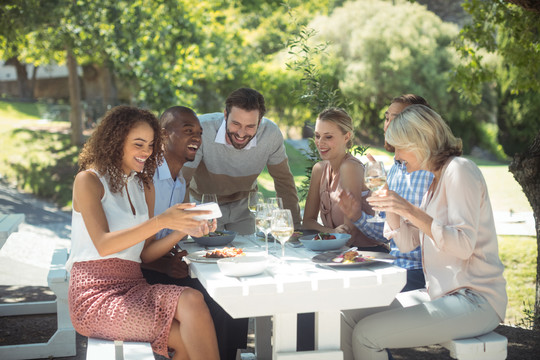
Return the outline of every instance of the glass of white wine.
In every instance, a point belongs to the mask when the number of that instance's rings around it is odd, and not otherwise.
[[[290,209],[278,209],[272,211],[271,226],[271,231],[273,236],[281,243],[282,249],[282,260],[285,256],[285,244],[290,238],[294,231],[294,225],[292,215]]]
[[[270,233],[271,227],[272,211],[268,204],[263,203],[261,204],[257,204],[256,209],[257,209],[256,214],[256,226],[264,235],[265,244],[266,248],[266,254],[269,255],[268,234]]]
[[[252,215],[255,217],[257,209],[257,204],[264,203],[264,197],[262,193],[260,192],[249,192],[248,197],[248,208]],[[255,223],[254,228],[253,236],[255,240],[257,237],[257,226]]]
[[[262,193],[260,192],[249,192],[248,199],[248,207],[251,213],[255,215],[256,211],[257,204],[264,203],[264,197]]]
[[[364,169],[365,182],[367,187],[371,190],[373,195],[378,191],[382,189],[386,183],[386,179],[387,175],[383,162],[379,161],[368,161]],[[367,220],[369,222],[383,222],[386,220],[380,216],[379,211],[375,211],[375,215]]]

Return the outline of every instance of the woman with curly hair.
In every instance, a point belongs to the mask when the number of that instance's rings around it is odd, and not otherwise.
[[[504,268],[499,258],[497,240],[492,209],[485,181],[479,168],[471,161],[462,157],[462,141],[453,135],[449,127],[435,111],[423,105],[411,105],[401,112],[390,124],[385,134],[386,142],[395,147],[395,159],[405,164],[407,171],[425,170],[434,173],[434,179],[418,208],[392,191],[386,189],[367,199],[376,210],[386,211],[385,236],[394,239],[400,251],[406,252],[420,246],[427,289],[409,291],[400,294],[400,301],[405,307],[398,306],[364,318],[355,325],[352,339],[354,359],[388,359],[385,349],[423,346],[441,343],[460,338],[467,338],[489,333],[504,319],[507,301],[503,272]]]
[[[139,263],[153,261],[164,255],[186,234],[201,235],[209,231],[207,222],[195,220],[194,216],[209,213],[205,211],[184,211],[195,204],[177,204],[154,218],[153,213],[155,196],[152,177],[162,158],[160,128],[156,117],[148,111],[126,106],[114,107],[107,113],[84,147],[79,158],[79,171],[75,178],[73,190],[72,245],[71,254],[66,266],[70,273],[69,298],[70,314],[75,330],[85,336],[114,340],[150,342],[155,353],[169,357],[168,348],[174,350],[173,359],[219,359],[217,341],[212,320],[201,293],[194,289],[170,285],[149,285],[142,276]],[[156,241],[153,236],[165,227],[176,231]]]

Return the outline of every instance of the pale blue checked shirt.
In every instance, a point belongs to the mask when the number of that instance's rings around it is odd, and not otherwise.
[[[434,177],[432,173],[421,170],[407,174],[406,167],[398,161],[394,160],[394,164],[389,171],[387,177],[387,181],[389,189],[394,191],[411,203],[416,206],[420,206],[423,196],[427,191]],[[422,269],[421,251],[420,246],[410,252],[404,253],[399,251],[397,246],[393,240],[390,240],[390,254],[396,258],[394,264],[406,269]],[[366,235],[380,242],[387,242],[383,235],[384,222],[370,223],[366,220],[373,216],[362,213],[362,215],[358,220],[354,222],[355,226]],[[383,212],[380,216],[384,216]]]
[[[179,174],[177,175],[176,180],[173,180],[167,163],[165,159],[163,159],[163,163],[157,168],[153,178],[153,182],[155,189],[155,198],[154,215],[160,214],[172,206],[179,203],[183,203],[186,191],[186,186],[185,179]],[[169,229],[161,229],[156,235],[156,239],[161,239],[173,231]]]

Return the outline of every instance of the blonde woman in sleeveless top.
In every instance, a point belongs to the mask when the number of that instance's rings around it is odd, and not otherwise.
[[[74,180],[73,198],[72,247],[67,267],[70,272],[69,295],[70,317],[77,332],[84,336],[114,340],[150,342],[154,352],[169,358],[169,350],[174,352],[173,359],[219,359],[217,340],[211,316],[200,292],[190,288],[171,285],[150,285],[144,280],[140,267],[140,262],[151,262],[164,255],[186,234],[201,235],[209,230],[205,221],[198,221],[192,218],[206,211],[184,211],[195,204],[179,204],[154,217],[153,213],[155,196],[152,177],[162,157],[160,127],[154,115],[147,111],[120,105],[108,112],[85,145],[79,157],[79,172]],[[154,235],[164,228],[173,229],[172,233],[156,241]]]
[[[362,206],[367,213],[373,213],[365,200],[368,195],[369,191],[364,182],[364,171],[363,164],[348,152],[352,144],[353,133],[352,120],[345,110],[338,108],[330,108],[321,112],[317,119],[315,127],[315,142],[322,160],[314,165],[309,189],[306,201],[303,220],[303,228],[316,230],[320,232],[347,233],[352,235],[348,245],[357,247],[363,250],[388,252],[387,248],[375,240],[368,237],[355,227],[351,220],[346,218],[339,206],[340,194],[344,191],[349,192],[357,198],[363,198]],[[320,215],[322,224],[317,221]]]

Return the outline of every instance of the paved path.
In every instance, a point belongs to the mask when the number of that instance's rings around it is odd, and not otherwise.
[[[0,180],[0,213],[24,213],[26,218],[24,223],[19,226],[19,231],[12,234],[0,250],[0,285],[47,286],[47,275],[54,248],[70,248],[71,214],[62,211],[50,203],[38,200],[34,196],[16,191],[13,187]]]

